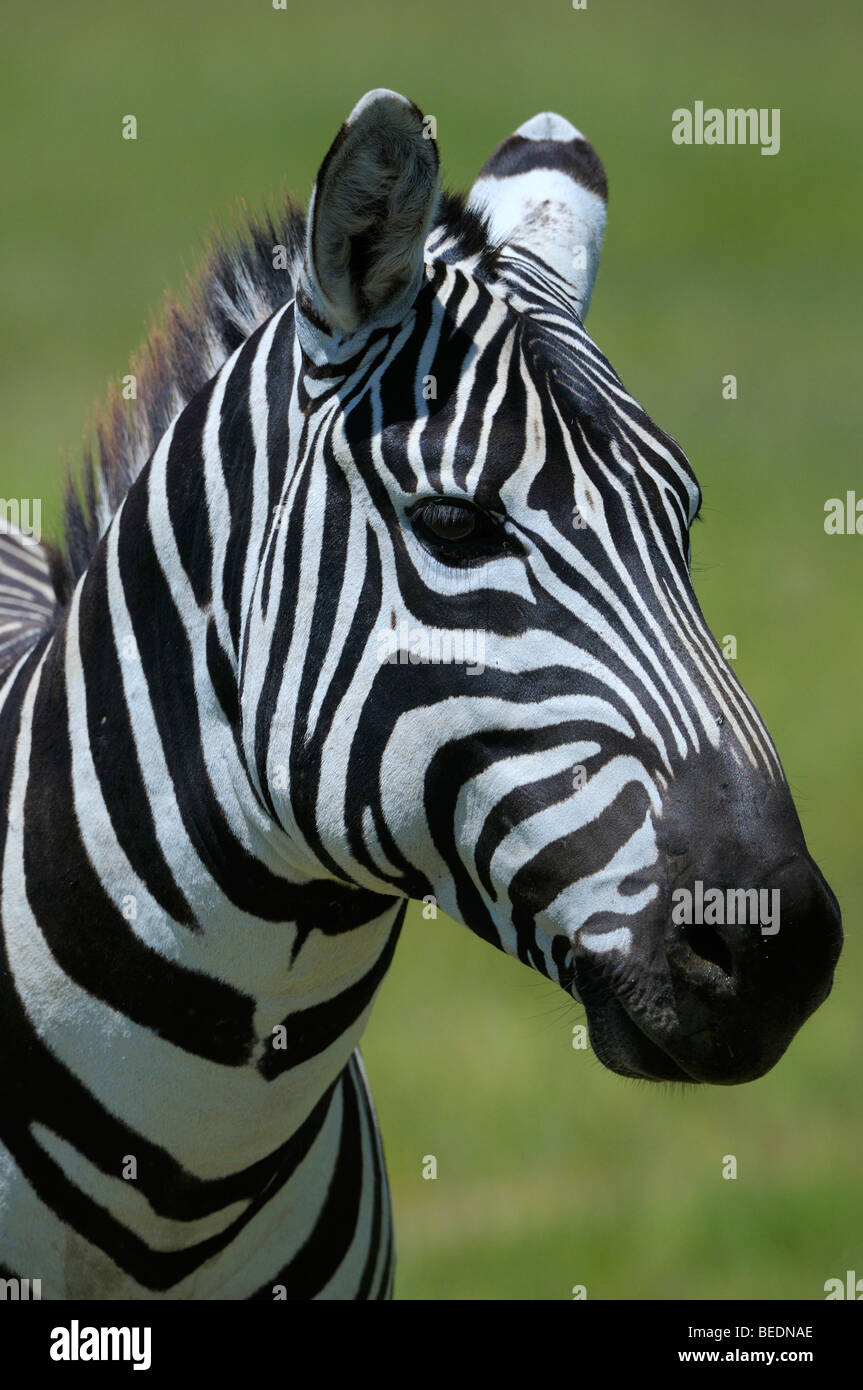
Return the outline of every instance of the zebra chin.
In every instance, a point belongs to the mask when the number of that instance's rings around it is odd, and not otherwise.
[[[699,1084],[732,1085],[755,1080],[773,1068],[785,1051],[793,1035],[782,1030],[759,1039],[746,1038],[742,1046],[737,1039],[737,1031],[715,1022],[688,1035],[681,1021],[651,1028],[633,1018],[618,998],[610,997],[585,1003],[590,1040],[595,1054],[606,1068],[619,1075],[632,1079]]]
[[[789,1026],[787,1020],[768,1020],[762,1027],[752,1027],[750,1018],[718,1017],[703,1020],[689,1033],[683,1009],[680,1017],[661,1024],[647,1023],[641,1017],[636,1020],[618,997],[591,997],[587,990],[581,997],[586,1009],[590,1042],[595,1054],[606,1068],[626,1078],[696,1084],[733,1085],[756,1080],[771,1070],[785,1053],[799,1026]]]

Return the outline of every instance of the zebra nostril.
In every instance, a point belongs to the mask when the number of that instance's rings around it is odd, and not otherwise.
[[[684,939],[693,955],[701,960],[719,967],[729,977],[733,972],[733,955],[727,944],[712,927],[701,924],[692,924],[684,927]]]

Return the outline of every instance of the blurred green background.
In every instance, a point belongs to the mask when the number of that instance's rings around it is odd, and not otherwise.
[[[731,0],[720,6],[590,0],[582,12],[565,0],[305,5],[193,0],[181,5],[47,0],[27,10],[4,5],[2,111],[0,496],[41,496],[46,519],[57,519],[61,447],[75,458],[90,405],[121,375],[166,287],[181,288],[213,220],[228,220],[238,197],[258,209],[286,186],[305,202],[319,162],[345,114],[364,91],[379,84],[404,91],[435,117],[447,181],[465,187],[498,141],[537,110],[559,109],[594,140],[610,175],[609,231],[588,327],[630,389],[688,452],[705,491],[704,524],[694,531],[695,585],[714,633],[738,638],[737,670],[777,741],[813,853],[841,900],[848,938],[833,994],[770,1075],[743,1088],[683,1089],[623,1081],[570,1043],[581,1012],[550,985],[449,922],[411,917],[364,1043],[390,1164],[398,1238],[398,1298],[566,1298],[583,1283],[589,1298],[822,1298],[825,1279],[863,1268],[861,1045],[861,851],[863,538],[824,535],[824,501],[855,487],[863,498],[860,312],[863,125],[859,118],[859,5]],[[671,140],[671,111],[694,104],[781,108],[781,152],[765,158],[756,147],[676,147]],[[138,141],[121,140],[121,119],[137,116]],[[737,375],[738,400],[722,400],[722,376]],[[738,1179],[722,1180],[725,1154],[737,1156]],[[422,1158],[437,1157],[438,1180],[422,1179]]]

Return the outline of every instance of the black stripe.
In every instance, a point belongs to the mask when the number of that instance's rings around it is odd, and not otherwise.
[[[79,599],[79,642],[85,679],[89,745],[101,791],[119,846],[156,901],[177,924],[198,928],[191,908],[162,853],[137,754],[129,712],[124,693],[121,668],[112,628],[107,588],[106,549],[103,544],[91,562]]]
[[[204,469],[202,439],[216,378],[213,378],[192,400],[177,420],[171,439],[165,471],[165,484],[170,522],[180,559],[199,606],[206,607],[211,599],[212,553],[206,509],[201,504]]]
[[[483,167],[480,177],[506,178],[532,171],[538,168],[556,170],[568,175],[583,187],[607,200],[608,188],[605,170],[592,145],[582,137],[568,140],[535,140],[514,133],[497,148]]]
[[[351,1028],[371,1002],[392,960],[406,912],[407,903],[403,901],[388,939],[372,967],[357,981],[330,1000],[287,1015],[280,1025],[285,1030],[286,1040],[284,1047],[275,1048],[275,1037],[271,1034],[267,1039],[264,1052],[258,1064],[260,1074],[270,1081],[296,1068],[328,1047]]]
[[[31,753],[24,809],[24,862],[28,900],[48,946],[61,968],[85,990],[139,1024],[195,1054],[228,1065],[241,1065],[249,1057],[253,1043],[253,1001],[222,982],[170,962],[140,939],[97,877],[83,845],[74,809],[71,753],[63,663],[65,643],[59,633],[45,661],[33,712]],[[57,851],[62,845],[62,873],[58,872]]]
[[[363,1170],[361,1133],[357,1087],[349,1066],[341,1073],[340,1086],[344,1107],[338,1156],[329,1185],[327,1196],[312,1233],[290,1262],[251,1297],[256,1300],[273,1300],[273,1285],[284,1286],[288,1300],[309,1300],[325,1287],[342,1263],[353,1240],[361,1203]]]

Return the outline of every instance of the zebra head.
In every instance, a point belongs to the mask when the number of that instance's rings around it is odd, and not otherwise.
[[[425,899],[560,985],[585,1006],[592,1045],[605,1066],[626,1076],[725,1083],[747,1081],[767,1071],[829,991],[842,937],[837,902],[809,854],[772,739],[707,628],[691,584],[689,534],[701,493],[685,454],[637,405],[584,329],[605,220],[606,177],[592,146],[562,117],[540,114],[503,142],[487,162],[466,204],[440,192],[433,122],[398,94],[370,92],[352,112],[322,164],[313,193],[294,305],[267,332],[289,366],[267,400],[269,443],[288,461],[256,580],[241,669],[244,739],[259,787],[308,874],[397,898]],[[269,652],[265,670],[247,657],[255,649]]]

